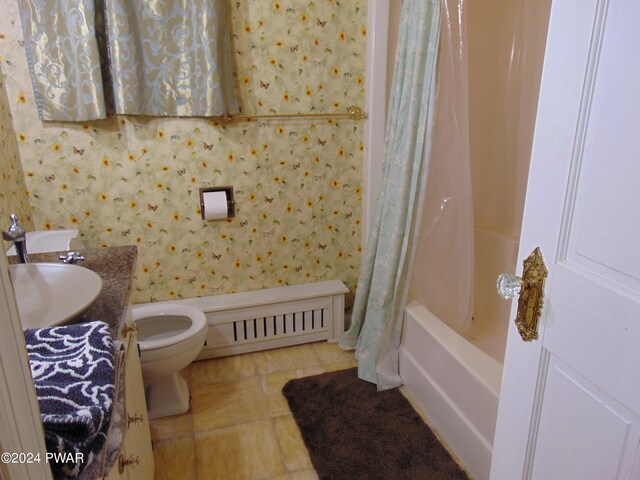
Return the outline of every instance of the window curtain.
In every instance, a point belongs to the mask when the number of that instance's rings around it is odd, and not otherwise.
[[[92,0],[19,0],[25,47],[39,116],[43,120],[89,120],[106,117],[106,112],[101,72],[95,27],[95,6]]]
[[[26,50],[39,116],[42,120],[83,121],[104,118],[110,113],[157,116],[218,116],[238,112],[232,72],[231,46],[225,0],[218,0],[19,0]]]
[[[343,349],[355,349],[360,378],[376,384],[379,391],[402,384],[398,371],[399,353],[404,308],[408,292],[408,285],[422,211],[432,139],[436,63],[439,37],[440,0],[403,0],[401,10],[398,43],[386,130],[383,177],[356,291],[356,295],[350,329],[341,337],[340,344]]]

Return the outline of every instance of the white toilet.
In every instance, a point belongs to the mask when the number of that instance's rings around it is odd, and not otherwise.
[[[194,361],[204,345],[207,332],[207,322],[203,312],[193,307],[170,303],[160,304],[132,305],[132,318],[138,328],[138,341],[141,352],[141,364],[147,402],[148,414],[150,419],[185,413],[190,407],[190,395],[187,383],[181,376],[180,371]]]

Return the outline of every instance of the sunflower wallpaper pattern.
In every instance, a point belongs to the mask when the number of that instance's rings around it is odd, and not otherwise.
[[[1,150],[0,159],[0,229],[5,229],[10,225],[9,214],[14,213],[19,216],[20,224],[27,230],[33,229],[31,218],[31,210],[25,184],[14,132],[12,126],[9,110],[7,95],[3,83],[0,79],[0,146]],[[9,242],[4,242],[6,249],[10,246]]]
[[[363,141],[363,122],[339,118],[267,120],[228,123],[218,119],[156,118],[121,116],[85,123],[39,122],[33,98],[16,1],[0,0],[5,13],[0,20],[0,61],[35,229],[78,228],[86,247],[136,244],[139,252],[131,303],[138,303],[237,292],[339,278],[353,291],[356,285],[360,261]],[[233,34],[234,72],[243,113],[343,112],[350,105],[363,106],[366,29],[366,0],[250,0],[229,3]],[[233,185],[236,202],[236,217],[227,220],[202,221],[198,197],[200,187]],[[6,150],[1,164],[5,172]]]

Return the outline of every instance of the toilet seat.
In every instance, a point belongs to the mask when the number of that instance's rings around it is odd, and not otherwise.
[[[158,349],[177,344],[192,337],[202,330],[206,324],[206,317],[202,311],[190,306],[171,304],[152,304],[132,307],[132,318],[138,328],[138,343],[142,351]]]

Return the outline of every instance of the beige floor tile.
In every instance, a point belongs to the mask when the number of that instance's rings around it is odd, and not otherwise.
[[[178,478],[182,480],[197,480],[196,467],[195,442],[193,437],[182,437],[178,439],[158,441],[154,442],[154,451],[155,469],[154,480],[173,480]]]
[[[274,425],[276,433],[281,449],[287,472],[291,472],[313,468],[307,448],[306,448],[299,429],[295,421],[291,415],[278,417],[274,419]]]
[[[256,367],[252,355],[235,355],[232,356],[195,362],[182,372],[190,386],[199,386],[219,382],[249,377],[256,374]]]
[[[341,362],[328,364],[324,365],[323,367],[325,371],[330,372],[347,369],[357,367],[359,363],[354,358],[350,360],[346,360]]]
[[[216,383],[192,388],[192,410],[194,422],[194,428],[196,432],[264,419],[270,417],[266,397],[261,387],[259,377],[252,377],[245,379]]]
[[[193,417],[191,413],[180,415],[178,415],[150,420],[151,440],[161,440],[187,436],[193,438],[194,430]]]
[[[356,366],[353,352],[344,352],[336,345],[321,342],[255,353],[196,362],[182,372],[191,386],[192,408],[188,414],[153,420],[151,425],[156,465],[156,479],[174,478],[206,480],[220,478],[226,480],[317,480],[318,476],[313,468],[300,434],[281,390],[288,380]]]
[[[355,353],[353,350],[347,351],[342,350],[337,343],[318,342],[316,343],[310,344],[320,359],[323,365],[339,363],[343,363],[351,361],[355,361]]]
[[[320,480],[315,470],[309,469],[310,470],[304,470],[290,473],[280,476],[272,477],[268,480]]]
[[[319,374],[325,371],[323,367],[308,367],[298,369],[272,373],[261,377],[261,384],[264,392],[267,397],[268,404],[270,413],[272,417],[290,414],[287,400],[282,394],[282,389],[289,380]]]
[[[306,344],[296,346],[257,352],[252,354],[254,360],[259,374],[267,374],[276,372],[320,365],[321,361],[310,344]]]
[[[198,475],[198,480],[256,480],[284,474],[285,470],[273,424],[270,419],[257,422],[204,432],[196,433],[196,459]]]

